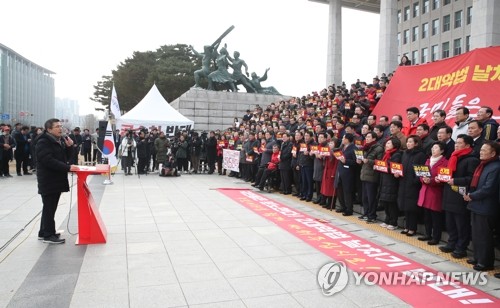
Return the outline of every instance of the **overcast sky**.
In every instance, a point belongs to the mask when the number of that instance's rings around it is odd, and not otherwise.
[[[56,97],[78,99],[82,111],[86,113],[92,110],[89,97],[93,96],[93,88],[103,75],[107,75],[134,52],[156,50],[159,46],[181,43],[193,45],[201,53],[204,45],[213,43],[231,24],[236,28],[223,40],[231,53],[237,49],[249,66],[250,71],[262,75],[267,67],[271,68],[264,86],[273,86],[284,95],[301,96],[326,87],[326,67],[328,16],[328,5],[302,0],[184,0],[144,0],[140,1],[124,0],[94,0],[78,1],[56,0],[47,1],[33,0],[4,1],[1,5],[2,15],[0,19],[0,42],[32,61],[54,72]],[[343,80],[349,84],[358,78],[370,81],[377,73],[379,15],[351,10],[343,9]]]

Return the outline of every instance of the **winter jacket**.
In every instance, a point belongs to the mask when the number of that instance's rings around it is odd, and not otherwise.
[[[468,204],[468,209],[477,214],[489,216],[496,216],[500,210],[499,205],[498,191],[500,180],[500,161],[496,160],[485,165],[480,177],[477,187],[471,190],[469,195],[471,200]]]
[[[468,191],[471,180],[474,172],[479,163],[479,159],[470,154],[469,155],[463,156],[458,159],[456,170],[452,176],[454,183],[454,185],[445,184],[443,188],[443,210],[459,214],[467,212],[467,203],[459,192],[459,187],[464,187]]]
[[[442,211],[442,203],[443,189],[444,183],[438,183],[435,179],[438,174],[439,169],[442,167],[447,167],[448,161],[443,155],[430,169],[431,176],[428,184],[422,182],[421,178],[422,185],[419,194],[419,198],[417,204],[422,207],[433,211],[440,212]],[[430,166],[430,159],[427,159],[425,165]]]
[[[37,168],[38,193],[42,195],[59,193],[69,191],[68,173],[70,170],[70,165],[67,163],[72,154],[72,147],[66,147],[63,140],[58,140],[52,135],[46,132],[44,132],[38,139],[36,146]]]
[[[403,169],[403,176],[400,178],[398,192],[398,205],[401,211],[414,211],[418,209],[417,203],[421,186],[420,178],[416,176],[413,166],[416,165],[424,165],[426,160],[426,156],[420,148],[413,148],[415,149],[407,150],[403,153],[401,162]]]
[[[379,179],[380,173],[373,169],[374,163],[375,160],[379,160],[383,157],[384,153],[384,148],[380,144],[376,143],[369,148],[367,152],[364,153],[364,157],[368,160],[367,163],[363,163],[361,169],[360,177],[361,181],[375,183],[379,183]]]
[[[399,179],[395,178],[393,174],[389,173],[380,172],[379,199],[380,201],[391,202],[396,202],[398,198]],[[390,162],[401,163],[402,152],[398,151],[393,153],[386,163],[390,166]]]

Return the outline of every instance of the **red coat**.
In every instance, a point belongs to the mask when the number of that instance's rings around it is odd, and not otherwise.
[[[418,125],[423,124],[428,124],[425,118],[419,118],[415,124],[413,125],[412,126],[410,122],[408,125],[410,126],[406,127],[403,127],[403,131],[402,129],[403,134],[407,137],[411,135],[416,135],[416,130]]]
[[[429,184],[422,183],[417,204],[422,207],[429,209],[433,211],[442,212],[442,205],[443,183],[438,183],[434,180],[437,174],[440,167],[447,167],[448,161],[444,156],[438,161],[437,161],[431,169],[431,180]],[[427,159],[425,165],[430,166],[430,159]]]
[[[326,157],[324,161],[325,162],[324,167],[321,185],[321,189],[320,193],[324,196],[329,197],[333,196],[335,193],[334,182],[337,165],[338,160],[335,157],[331,156],[330,157]]]

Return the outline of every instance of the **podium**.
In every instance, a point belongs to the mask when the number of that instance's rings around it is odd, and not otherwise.
[[[76,242],[77,245],[91,244],[106,243],[107,231],[91,193],[86,181],[88,176],[94,174],[110,173],[110,169],[109,165],[97,165],[95,166],[78,166],[78,170],[74,171],[77,176],[77,194],[78,216],[78,236]]]

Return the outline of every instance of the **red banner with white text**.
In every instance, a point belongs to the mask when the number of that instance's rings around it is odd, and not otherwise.
[[[432,113],[436,110],[442,109],[447,113],[446,121],[449,126],[454,127],[455,109],[464,106],[470,110],[470,116],[475,118],[477,112],[481,106],[490,106],[493,110],[495,120],[500,121],[500,100],[499,96],[500,84],[500,46],[495,47],[481,48],[458,56],[422,65],[406,66],[398,67],[386,91],[373,112],[378,117],[385,115],[389,117],[398,114],[403,117],[403,124],[407,127],[406,109],[410,107],[417,107],[420,111],[420,117],[424,117],[431,126],[433,124]]]

